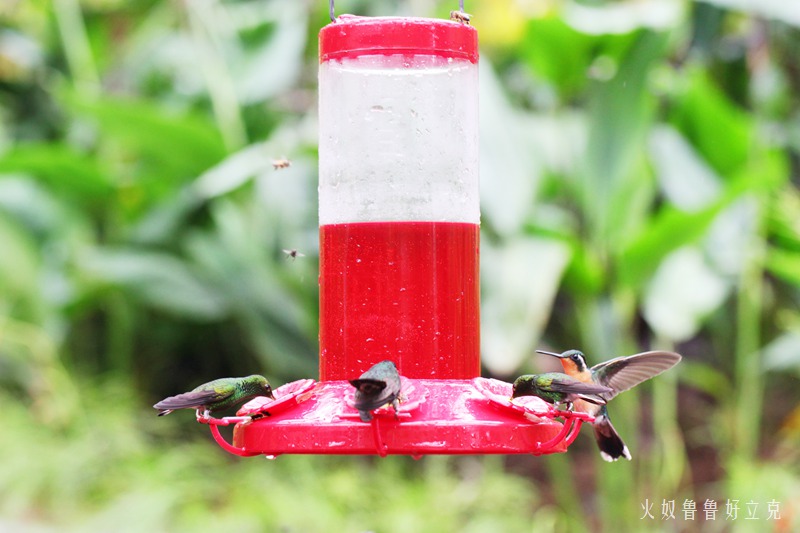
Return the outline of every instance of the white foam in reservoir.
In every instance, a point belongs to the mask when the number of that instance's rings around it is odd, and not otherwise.
[[[320,137],[319,142],[319,221],[321,225],[351,222],[406,221],[441,221],[479,223],[478,100],[477,65],[465,60],[449,59],[436,56],[371,55],[322,62],[319,72]]]

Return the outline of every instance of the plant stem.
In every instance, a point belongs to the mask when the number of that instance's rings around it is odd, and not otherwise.
[[[115,292],[109,295],[107,302],[108,330],[106,352],[112,371],[122,376],[132,376],[133,370],[133,341],[134,321],[129,304],[123,294]]]
[[[736,422],[734,432],[734,452],[746,459],[753,459],[758,449],[760,422],[764,390],[760,357],[760,341],[761,333],[760,318],[763,305],[763,278],[765,247],[764,235],[765,227],[763,217],[766,212],[764,198],[760,196],[757,200],[756,226],[750,245],[750,253],[742,270],[738,286],[736,316],[736,345],[735,356],[736,388],[739,392],[735,399]]]
[[[231,151],[241,148],[247,144],[247,135],[233,81],[222,55],[221,47],[215,27],[222,10],[214,0],[195,0],[186,2],[188,22],[191,34],[196,46],[198,62],[206,81],[214,113],[226,146]]]
[[[686,469],[687,461],[684,442],[677,421],[678,381],[678,373],[673,369],[653,380],[653,394],[652,398],[653,424],[661,445],[657,449],[663,459],[659,464],[654,464],[651,471],[655,494],[661,494],[669,498],[676,494]],[[675,347],[659,341],[659,346],[664,349],[671,350]]]
[[[543,458],[545,462],[552,485],[553,492],[563,517],[569,521],[567,528],[571,531],[585,531],[589,529],[585,517],[585,510],[581,504],[580,492],[575,485],[571,472],[572,468],[570,458],[561,454],[554,454]]]
[[[74,84],[80,93],[94,97],[100,92],[100,82],[92,54],[86,29],[78,0],[53,0],[53,7],[56,21],[60,31],[65,55]]]

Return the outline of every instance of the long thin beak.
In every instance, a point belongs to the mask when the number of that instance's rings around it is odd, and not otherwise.
[[[537,353],[539,353],[552,356],[559,358],[563,358],[565,357],[561,354],[551,352],[540,350],[536,350]]]

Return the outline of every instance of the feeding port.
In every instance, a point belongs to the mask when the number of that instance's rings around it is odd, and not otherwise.
[[[246,404],[235,417],[210,421],[213,434],[221,446],[236,455],[323,454],[410,454],[552,453],[565,451],[589,415],[559,411],[535,396],[510,401],[511,384],[480,377],[478,74],[477,30],[461,21],[393,17],[371,18],[343,15],[320,31],[319,101],[320,381],[302,380],[275,389],[275,401],[260,397]],[[354,388],[349,382],[383,359],[393,361],[402,376],[399,411],[388,406],[375,410],[371,421],[363,422],[354,406]],[[222,439],[217,426],[235,423],[233,445]]]

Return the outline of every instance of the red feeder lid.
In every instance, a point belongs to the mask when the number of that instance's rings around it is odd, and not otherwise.
[[[478,62],[478,43],[477,32],[474,27],[458,22],[439,19],[397,17],[362,17],[350,15],[341,15],[335,22],[324,27],[319,33],[319,52],[320,62],[347,57],[351,58],[366,55],[390,55],[394,54],[429,55],[467,59],[473,63]]]

